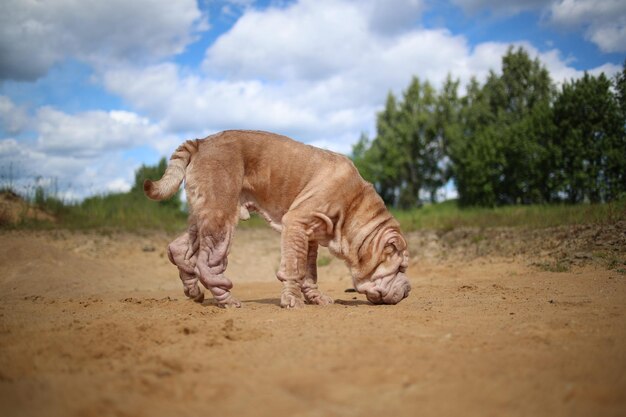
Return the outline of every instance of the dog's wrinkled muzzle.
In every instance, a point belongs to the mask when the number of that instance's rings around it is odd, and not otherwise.
[[[374,304],[397,304],[409,295],[411,288],[410,284],[404,273],[399,272],[385,287],[381,287],[377,286],[367,291],[366,292],[366,296],[369,301]]]

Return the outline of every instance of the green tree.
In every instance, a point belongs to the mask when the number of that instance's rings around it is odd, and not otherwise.
[[[621,73],[611,81],[603,74],[597,77],[586,74],[579,80],[564,83],[558,92],[554,86],[547,70],[538,59],[532,60],[523,48],[510,48],[502,58],[501,74],[491,71],[483,85],[472,78],[463,97],[458,96],[459,82],[448,76],[439,93],[427,82],[414,77],[399,102],[390,92],[384,110],[376,115],[376,136],[371,140],[363,134],[353,150],[355,163],[365,178],[373,182],[386,203],[403,207],[418,207],[424,194],[435,200],[437,190],[450,179],[454,179],[459,195],[459,204],[489,206],[508,204],[528,204],[563,201],[574,203],[585,201],[597,202],[614,200],[626,194],[626,60]]]
[[[515,51],[511,47],[502,59],[502,76],[497,76],[492,72],[484,87],[489,98],[491,110],[494,115],[497,128],[494,132],[502,154],[502,164],[499,179],[494,187],[498,204],[525,203],[538,203],[544,200],[542,189],[548,169],[544,160],[546,156],[544,151],[551,137],[551,129],[549,125],[551,118],[550,101],[553,93],[552,84],[548,72],[537,59],[531,60],[525,49],[519,48]]]
[[[436,190],[442,186],[444,182],[443,168],[439,165],[443,155],[443,144],[438,134],[435,115],[437,102],[435,89],[426,81],[422,83],[418,78],[414,77],[404,95],[398,119],[397,136],[397,141],[401,151],[399,155],[399,162],[401,166],[401,179],[399,201],[401,207],[414,207],[420,205],[420,191],[423,190],[429,193],[431,202],[435,200]]]
[[[378,113],[376,117],[376,136],[371,142],[366,135],[362,134],[360,140],[353,148],[353,159],[362,176],[374,185],[377,191],[387,205],[395,205],[398,185],[401,180],[401,172],[399,164],[400,152],[397,141],[398,109],[397,101],[393,93],[389,91],[384,110]]]
[[[621,113],[621,117],[626,120],[626,59],[625,59],[622,67],[622,71],[617,74],[614,80],[615,93]]]
[[[612,200],[622,198],[626,195],[626,59],[622,67],[622,71],[617,74],[614,80],[614,89],[619,111],[619,126],[617,134],[608,158],[608,166],[607,171],[612,184],[606,198]]]
[[[398,105],[395,96],[389,92],[384,110],[377,115],[377,137],[373,140],[369,157],[376,163],[373,166],[375,178],[375,185],[386,204],[395,204],[398,185],[402,177],[401,169],[399,161],[401,157],[401,152],[398,143],[398,137],[397,130],[399,114]]]
[[[454,179],[459,196],[459,204],[463,206],[475,205],[492,206],[496,204],[496,197],[495,186],[499,180],[503,158],[494,130],[495,122],[495,117],[490,108],[489,100],[484,91],[476,79],[472,78],[467,88],[467,93],[460,101],[460,107],[458,117],[458,126],[448,138],[447,152],[451,162],[451,175]]]
[[[442,136],[439,132],[435,115],[438,103],[436,91],[427,81],[423,83],[417,78],[413,78],[410,85],[403,94],[403,99],[399,104],[393,94],[389,92],[384,110],[377,115],[376,136],[371,142],[363,134],[353,149],[353,156],[355,164],[365,178],[373,183],[384,201],[390,205],[395,205],[405,208],[415,207],[421,205],[420,192],[425,191],[433,202],[437,191],[445,182],[445,173],[441,162],[444,156]]]
[[[442,159],[448,158],[448,149],[450,142],[459,137],[462,133],[462,127],[460,123],[461,99],[458,94],[460,82],[458,79],[453,79],[451,75],[448,75],[442,87],[441,91],[437,96],[436,101],[435,122],[437,134],[441,141]],[[448,164],[444,161],[446,170],[445,175],[445,181],[450,177]]]
[[[597,202],[613,200],[626,190],[624,168],[626,164],[626,139],[624,130],[626,121],[620,107],[619,88],[619,76],[617,94],[613,93],[611,82],[603,73],[596,77],[585,73],[582,78],[564,83],[554,105],[554,119],[557,126],[555,140],[562,153],[561,158],[555,172],[561,185],[561,190],[571,204],[584,201]]]
[[[550,102],[553,90],[548,71],[536,60],[531,60],[524,49],[510,49],[502,59],[502,75],[491,71],[483,87],[474,79],[468,84],[466,97],[462,98],[458,132],[453,135],[448,152],[453,165],[452,169],[462,205],[492,205],[519,203],[535,203],[549,200],[551,195],[549,176],[550,169],[549,156],[546,151],[552,138],[551,109]]]

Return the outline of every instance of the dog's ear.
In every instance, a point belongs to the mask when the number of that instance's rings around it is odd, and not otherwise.
[[[387,238],[385,245],[385,252],[402,252],[407,248],[407,244],[405,240],[399,232],[395,231]]]
[[[324,214],[319,212],[315,212],[314,214],[313,212],[313,216],[321,220],[323,223],[327,235],[331,235],[333,234],[334,226],[332,221],[329,217]]]
[[[403,250],[406,246],[406,244],[402,238],[399,235],[390,240],[388,244],[392,245],[397,251],[399,251]]]
[[[409,259],[408,250],[408,246],[406,241],[402,235],[397,231],[393,231],[387,239],[383,252],[386,259],[399,259],[401,269],[404,271],[408,267]]]

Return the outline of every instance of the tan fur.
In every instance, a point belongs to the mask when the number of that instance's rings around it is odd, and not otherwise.
[[[158,181],[144,180],[144,191],[147,196],[154,200],[163,200],[172,197],[178,190],[182,181],[185,176],[185,171],[193,154],[197,153],[198,147],[198,140],[189,140],[180,145],[171,157],[167,168],[162,178]]]
[[[333,254],[344,260],[351,269],[355,288],[373,302],[395,304],[408,295],[410,287],[404,273],[408,265],[407,246],[396,221],[387,210],[372,186],[363,180],[350,160],[342,155],[303,144],[280,135],[255,131],[226,131],[201,140],[187,141],[176,150],[162,179],[156,182],[146,181],[144,188],[149,198],[162,199],[174,194],[184,177],[190,215],[188,232],[174,241],[169,247],[170,259],[178,267],[188,296],[201,301],[198,281],[208,288],[221,306],[240,306],[239,302],[230,293],[233,284],[224,276],[233,231],[239,219],[246,219],[251,211],[258,211],[281,235],[281,263],[276,277],[283,282],[282,307],[299,307],[304,303],[326,304],[333,301],[317,289],[316,257],[318,245],[327,246]]]

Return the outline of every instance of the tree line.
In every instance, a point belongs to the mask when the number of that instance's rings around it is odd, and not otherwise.
[[[459,94],[459,81],[449,76],[438,91],[430,82],[414,77],[400,99],[390,91],[384,109],[376,115],[376,136],[370,139],[364,133],[353,148],[353,160],[364,178],[372,182],[387,205],[405,208],[417,207],[427,201],[436,201],[437,193],[452,179],[458,192],[458,203],[463,206],[491,206],[515,204],[606,202],[622,198],[626,193],[626,62],[618,75],[611,79],[604,74],[596,76],[585,73],[582,78],[563,82],[559,87],[553,82],[548,71],[537,58],[532,60],[523,48],[510,48],[502,59],[501,74],[491,71],[483,84],[472,77],[463,95]]]

